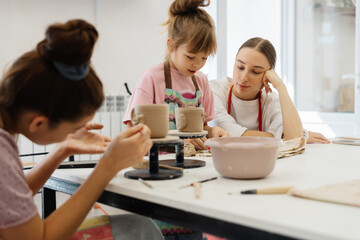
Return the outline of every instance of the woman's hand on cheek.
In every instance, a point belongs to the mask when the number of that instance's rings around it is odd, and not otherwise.
[[[268,83],[268,80],[263,80],[263,83],[260,89],[260,92],[264,87],[266,92],[267,93],[272,92],[272,90]]]
[[[142,162],[144,157],[149,150],[152,146],[152,142],[150,139],[150,135],[151,131],[146,125],[140,124],[129,128],[125,131],[116,136],[111,143],[98,164],[101,162],[107,166],[108,166],[109,170],[115,173],[125,168],[139,164]]]
[[[272,90],[269,84],[269,82],[270,82],[267,78],[266,72],[267,73],[266,71],[263,76],[263,81],[262,85],[260,89],[261,91],[264,87],[266,92],[267,93],[272,92]]]
[[[91,132],[91,130],[98,130],[103,128],[102,124],[90,122],[85,125],[85,126],[74,133],[68,135],[66,139],[61,143],[64,147],[67,155],[82,154],[99,154],[104,152],[111,141],[110,137],[103,135],[97,132]]]
[[[280,78],[277,74],[274,69],[270,69],[266,71],[264,75],[263,82],[266,89],[267,94],[269,92],[267,91],[272,92],[271,88],[270,87],[269,83],[271,83],[275,89],[278,89],[279,86],[283,84],[282,80]]]

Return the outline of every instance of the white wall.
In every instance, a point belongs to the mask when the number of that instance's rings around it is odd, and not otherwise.
[[[124,83],[128,82],[130,89],[134,88],[141,73],[146,69],[162,61],[165,54],[166,35],[165,30],[161,25],[167,18],[167,12],[172,0],[133,0],[129,1],[109,0],[78,0],[74,1],[68,0],[0,0],[0,27],[1,31],[0,42],[0,72],[4,72],[4,67],[23,53],[34,48],[39,41],[43,39],[46,27],[55,22],[62,22],[75,18],[81,18],[95,24],[100,34],[99,41],[95,49],[94,55],[92,60],[97,71],[104,84],[106,94],[126,94]]]
[[[261,37],[269,40],[274,46],[277,52],[278,59],[276,69],[279,74],[281,73],[281,50],[280,46],[281,42],[281,0],[227,0],[227,30],[226,28],[227,36],[227,73],[229,77],[232,77],[234,62],[236,54],[240,46],[247,40],[253,37]]]
[[[21,55],[21,54],[34,48],[38,42],[44,38],[46,26],[52,23],[67,20],[75,17],[84,19],[93,23],[93,13],[94,11],[92,1],[86,0],[79,0],[70,6],[71,1],[37,0],[32,1],[20,0],[0,0],[0,26],[1,30],[0,43],[0,65],[1,73],[4,69],[4,67]]]
[[[96,26],[100,35],[92,60],[97,71],[104,84],[106,95],[127,95],[124,85],[127,81],[131,90],[135,87],[140,74],[146,69],[162,61],[165,54],[166,35],[165,28],[160,25],[167,19],[167,12],[172,0],[134,0],[128,1],[106,0],[78,0],[74,1],[66,0],[0,0],[0,70],[1,76],[5,68],[21,54],[34,48],[38,42],[44,38],[44,34],[47,26],[55,22],[62,22],[75,18],[85,19]],[[105,108],[96,113],[95,120],[104,124],[103,133],[109,136],[113,136],[122,130],[122,110],[110,110]],[[21,135],[18,142],[21,154],[49,151],[53,146],[39,146],[32,143]],[[40,160],[42,156],[37,157],[25,157],[21,159],[30,162]],[[81,159],[87,160],[92,159],[88,156],[82,156]]]
[[[163,61],[165,55],[167,34],[164,27],[160,25],[167,20],[167,12],[172,0],[133,0],[129,1],[109,0],[99,0],[98,22],[97,26],[100,32],[100,43],[94,57],[94,63],[106,86],[105,91],[110,94],[125,93],[124,83],[128,82],[130,90],[135,88],[138,78],[144,70]]]

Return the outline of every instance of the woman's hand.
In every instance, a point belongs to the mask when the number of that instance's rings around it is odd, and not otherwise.
[[[89,130],[97,129],[101,129],[103,125],[96,123],[87,123],[85,126],[74,133],[68,135],[66,139],[60,143],[47,155],[45,160],[39,163],[30,171],[26,173],[26,179],[27,183],[32,190],[34,195],[35,195],[44,184],[45,182],[51,175],[60,163],[66,158],[71,155],[78,154],[94,154],[103,153],[109,144],[111,139],[99,133],[91,132]]]
[[[208,138],[219,137],[227,137],[229,136],[228,132],[221,128],[216,126],[212,127],[208,126],[206,126],[205,125],[204,130],[208,131],[208,135],[207,136]]]
[[[96,132],[92,132],[89,130],[98,130],[103,128],[103,125],[98,123],[90,122],[85,125],[85,126],[74,133],[67,136],[67,137],[61,144],[65,151],[67,155],[82,154],[99,154],[104,152],[111,141],[111,138]]]
[[[318,143],[327,144],[332,142],[329,140],[324,136],[320,133],[308,131],[309,137],[307,141],[307,143]]]
[[[269,84],[270,83],[272,84],[275,89],[279,90],[279,87],[284,85],[282,81],[275,71],[273,70],[275,69],[270,69],[265,72],[263,79],[263,86],[265,87],[266,93],[272,92],[272,90]]]
[[[100,160],[98,164],[105,165],[108,170],[114,174],[123,169],[132,166],[142,163],[144,157],[149,150],[152,146],[152,142],[150,139],[150,135],[151,131],[146,125],[142,124],[137,125],[129,128],[125,131],[116,136],[108,147]]]

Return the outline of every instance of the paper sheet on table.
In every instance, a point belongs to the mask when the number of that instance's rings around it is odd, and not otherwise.
[[[324,186],[312,189],[305,190],[293,189],[289,193],[293,195],[299,197],[306,198],[314,200],[323,201],[341,204],[349,205],[357,207],[360,207],[360,180],[353,180],[353,181],[335,184],[329,185]]]
[[[301,138],[297,138],[289,140],[283,141],[284,145],[281,145],[278,150],[278,155],[277,153],[278,158],[283,158],[292,156],[303,153],[305,150],[306,143],[306,139],[303,137],[299,137]]]
[[[333,142],[332,143],[336,144],[340,144],[351,145],[360,146],[360,140],[359,138],[349,137],[337,137],[335,138],[328,139]]]

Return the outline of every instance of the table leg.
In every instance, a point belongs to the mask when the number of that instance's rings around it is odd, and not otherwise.
[[[161,160],[160,163],[166,165],[174,167],[179,167],[187,169],[190,168],[195,168],[202,167],[206,165],[205,161],[201,160],[191,159],[184,159],[184,142],[182,141],[183,142],[175,146],[176,155],[176,159],[174,160]]]
[[[181,165],[184,163],[184,142],[180,143],[180,144],[175,146],[176,158],[176,164]]]
[[[150,150],[149,153],[149,169],[150,173],[155,174],[157,174],[159,171],[159,164],[158,153],[159,155],[158,147],[155,143]]]
[[[48,217],[55,209],[56,211],[56,191],[48,188],[43,187],[41,192],[42,198],[42,218],[44,219]]]

